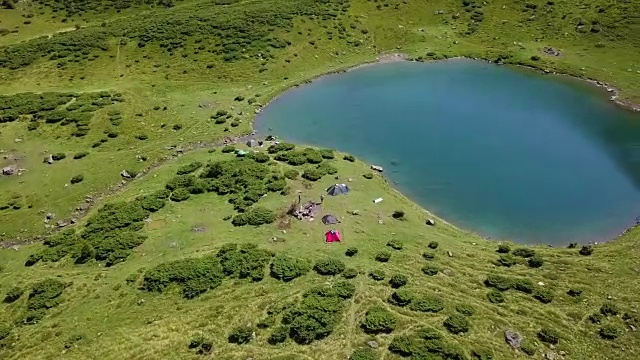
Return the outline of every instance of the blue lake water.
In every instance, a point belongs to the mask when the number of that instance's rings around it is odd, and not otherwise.
[[[600,90],[574,80],[535,73],[527,70],[466,60],[425,63],[402,62],[374,65],[326,77],[284,93],[263,110],[255,123],[258,134],[274,134],[288,141],[338,149],[355,155],[368,162],[383,166],[386,174],[399,190],[430,211],[456,225],[492,238],[509,239],[524,243],[543,243],[562,245],[572,242],[604,241],[614,237],[633,223],[640,214],[640,116],[618,108]]]

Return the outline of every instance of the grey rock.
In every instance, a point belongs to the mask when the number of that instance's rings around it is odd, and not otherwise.
[[[7,166],[2,169],[2,175],[8,176],[12,175],[16,172],[16,168],[12,166]]]
[[[52,164],[54,163],[54,159],[53,159],[52,155],[49,155],[46,161],[48,164]]]
[[[370,341],[366,343],[368,344],[370,348],[375,349],[377,349],[379,346],[377,342],[375,341]]]
[[[427,219],[425,223],[427,224],[425,225],[434,226],[435,226],[435,220],[434,220],[430,218],[428,219]]]
[[[50,220],[51,219],[55,218],[55,214],[54,213],[50,213],[50,212],[45,215],[46,219]]]
[[[547,351],[545,354],[545,359],[550,360],[555,360],[559,359],[559,355],[556,352],[552,351]]]
[[[506,330],[504,335],[505,339],[506,342],[513,348],[519,348],[523,340],[523,339],[522,335],[515,331],[511,330]]]
[[[448,256],[450,257],[454,256],[453,255],[451,251],[447,251]]]
[[[131,178],[131,176],[126,170],[122,170],[120,174],[123,178]]]

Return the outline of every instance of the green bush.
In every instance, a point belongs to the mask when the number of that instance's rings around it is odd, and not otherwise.
[[[172,192],[171,197],[170,195],[170,200],[176,202],[180,202],[188,200],[190,196],[190,193],[188,189],[184,188],[178,188]]]
[[[607,317],[609,316],[613,316],[618,315],[619,311],[619,309],[616,304],[615,304],[611,302],[605,302],[600,308],[600,313]]]
[[[421,312],[426,312],[437,313],[443,310],[445,306],[443,299],[439,297],[431,295],[422,295],[413,299],[409,306],[410,310]]]
[[[557,331],[549,328],[542,328],[537,334],[538,339],[543,342],[551,344],[556,345],[559,343],[560,335]]]
[[[282,325],[275,328],[273,330],[267,339],[268,343],[274,345],[285,342],[288,337],[288,334],[290,330],[288,326],[286,326]]]
[[[228,336],[228,340],[230,343],[241,344],[245,344],[251,341],[253,337],[254,328],[247,326],[242,326],[234,329],[230,332]]]
[[[404,211],[402,210],[395,210],[392,214],[392,218],[396,219],[397,220],[404,220],[406,215]]]
[[[273,255],[270,251],[258,248],[255,244],[245,244],[239,246],[235,244],[225,244],[218,252],[216,256],[219,261],[223,271],[226,276],[238,278],[250,278],[254,281],[259,281],[263,279],[265,270]]]
[[[305,169],[302,175],[303,178],[310,181],[316,181],[320,179],[321,179],[324,174],[320,170],[313,168],[308,168],[306,169]]]
[[[341,313],[343,309],[343,299],[338,296],[337,292],[333,289],[325,287],[318,287],[310,290],[303,294],[301,302],[296,306],[283,315],[282,322],[290,325],[290,337],[299,344],[308,344],[315,340],[324,338],[331,334],[334,329],[339,323],[341,319]]]
[[[499,303],[503,303],[505,300],[503,295],[500,291],[496,289],[491,289],[487,294],[487,299],[492,303],[498,304]]]
[[[588,245],[584,245],[586,246],[582,246],[582,247],[579,251],[580,254],[584,256],[590,256],[593,252],[594,251],[592,246]]]
[[[289,179],[294,180],[298,178],[299,174],[300,173],[296,170],[294,169],[290,169],[286,171],[285,170],[284,176]]]
[[[165,206],[165,202],[163,198],[158,198],[157,195],[164,196],[164,193],[160,194],[156,194],[156,196],[153,195],[141,197],[138,201],[142,209],[152,212],[156,212],[161,209]],[[169,194],[170,196],[170,191]]]
[[[335,283],[334,283],[332,287],[332,289],[336,292],[337,296],[344,299],[348,299],[353,297],[355,293],[356,289],[355,285],[353,283],[346,281],[339,281]]]
[[[524,353],[530,356],[534,356],[537,350],[537,349],[534,342],[527,339],[526,339],[521,343],[520,348]]]
[[[529,258],[535,255],[535,251],[533,249],[527,248],[518,248],[512,251],[512,253],[513,255],[518,257]]]
[[[373,306],[368,309],[362,322],[361,326],[365,332],[373,334],[382,333],[390,333],[395,329],[397,321],[396,317],[390,312],[385,308],[380,306]]]
[[[496,266],[500,266],[509,267],[516,265],[516,260],[512,255],[508,254],[504,254],[499,257],[494,263]]]
[[[15,287],[10,288],[5,295],[4,300],[2,300],[6,303],[12,303],[16,301],[21,297],[24,292],[22,288],[18,286],[13,286]]]
[[[538,255],[535,255],[528,259],[528,266],[531,268],[537,268],[541,267],[544,263],[544,259]]]
[[[287,282],[305,274],[310,270],[309,264],[303,260],[282,255],[278,255],[271,261],[270,272],[272,277]]]
[[[0,341],[8,337],[13,329],[13,327],[8,324],[0,324]],[[367,359],[365,358],[364,358],[362,359]]]
[[[430,327],[421,327],[416,331],[416,335],[419,337],[424,340],[439,340],[443,339],[443,335],[441,332],[434,328]]]
[[[351,155],[346,155],[342,158],[345,160],[351,162],[355,162],[355,157]]]
[[[181,188],[188,188],[196,183],[196,178],[192,175],[179,175],[172,178],[165,184],[165,188],[172,191]]]
[[[401,290],[403,289],[395,291],[388,297],[388,302],[392,304],[397,306],[402,307],[406,306],[410,304],[414,297],[414,295],[411,291],[407,290]]]
[[[268,147],[267,150],[268,153],[273,154],[286,151],[290,151],[294,149],[296,145],[289,143],[277,143],[279,144],[274,144]]]
[[[195,161],[188,164],[182,166],[178,168],[177,172],[177,175],[184,175],[192,173],[201,168],[203,165],[200,161]]]
[[[89,152],[85,151],[81,151],[83,152],[79,152],[75,154],[74,153],[73,159],[79,159],[83,158],[89,154]]]
[[[58,161],[62,160],[66,158],[66,154],[61,152],[57,153],[55,153],[51,155],[51,156],[54,161]]]
[[[424,253],[423,251],[422,257],[426,260],[431,260],[435,258],[435,254],[432,252],[425,251]]]
[[[74,257],[76,258],[75,263],[78,264],[82,264],[87,262],[90,260],[95,258],[97,252],[89,242],[83,242],[83,244],[82,244],[77,252]]]
[[[415,339],[405,335],[401,335],[399,336],[394,336],[391,342],[388,347],[391,352],[404,357],[408,357],[412,356],[415,350],[421,349],[419,339]]]
[[[174,124],[172,127],[173,130],[177,131],[181,129],[182,129],[182,124]]]
[[[258,206],[250,208],[247,212],[237,215],[233,218],[232,223],[235,226],[240,226],[247,225],[258,226],[273,223],[276,219],[276,214],[272,211],[263,207]]]
[[[470,325],[469,321],[465,316],[458,314],[453,314],[448,317],[443,323],[444,327],[449,331],[454,334],[465,333],[469,331]]]
[[[510,252],[511,250],[510,246],[506,244],[499,244],[496,252],[505,254]]]
[[[364,176],[363,177],[366,179],[373,179],[374,175],[373,173],[366,173],[362,175]]]
[[[397,250],[402,250],[403,248],[403,244],[399,241],[395,239],[388,241],[386,245],[391,248]]]
[[[71,184],[76,184],[82,182],[84,180],[84,176],[81,174],[77,175],[76,175],[71,178],[70,181]]]
[[[321,275],[336,275],[341,273],[346,268],[345,264],[341,261],[336,259],[328,258],[318,260],[314,266],[314,270]]]
[[[553,300],[554,296],[554,294],[552,290],[544,288],[539,287],[533,290],[533,297],[539,301],[545,304],[549,303]]]
[[[602,314],[598,313],[592,313],[594,314],[590,314],[587,319],[592,323],[595,324],[602,324],[600,323],[604,320],[604,316]]]
[[[135,137],[136,139],[141,140],[143,141],[148,139],[148,135],[143,133],[139,133],[141,134],[136,134]]]
[[[604,339],[609,340],[613,340],[620,336],[622,332],[617,326],[609,324],[605,325],[603,325],[599,330],[599,335]]]
[[[431,241],[428,245],[429,248],[434,250],[438,248],[439,244],[437,241]]]
[[[388,262],[391,256],[391,253],[387,251],[381,251],[375,255],[375,260],[379,262]]]
[[[377,360],[378,358],[377,354],[376,353],[373,349],[367,348],[359,348],[355,350],[354,350],[351,355],[350,354],[349,360]]]
[[[342,273],[341,275],[346,279],[350,279],[354,278],[358,275],[358,271],[356,269],[352,268],[346,268]]]
[[[358,252],[358,249],[355,247],[350,247],[346,250],[345,254],[346,256],[351,257],[355,256]]]
[[[172,261],[163,263],[147,271],[144,275],[141,288],[147,291],[154,292],[164,292],[171,284],[176,285],[181,288],[183,297],[189,299],[194,298],[211,289],[213,289],[220,285],[224,276],[222,268],[217,258],[210,256],[196,258],[190,258]]]
[[[408,280],[408,276],[401,274],[395,274],[390,278],[389,283],[391,287],[396,289],[401,287],[407,284]]]
[[[511,288],[513,281],[509,278],[504,276],[493,274],[487,276],[484,282],[485,286],[494,288],[501,291],[505,291]]]
[[[384,280],[384,279],[386,275],[384,271],[377,269],[370,272],[369,275],[373,280],[379,281]]]
[[[230,153],[235,151],[237,149],[233,146],[231,145],[227,145],[223,147],[222,146],[221,152],[224,153]]]
[[[439,268],[433,265],[427,264],[422,267],[421,270],[425,275],[431,276],[435,276],[439,272]]]
[[[324,162],[316,166],[316,169],[322,173],[324,175],[334,175],[338,173],[338,169],[334,166],[328,162]]]
[[[495,357],[494,353],[491,349],[485,348],[476,348],[471,351],[472,358],[478,360],[493,360]]]
[[[466,316],[472,316],[475,312],[475,308],[471,305],[462,303],[457,305],[456,304],[455,310],[459,313]]]
[[[189,345],[188,344],[189,349],[195,349],[198,355],[205,355],[210,353],[213,348],[213,343],[209,340],[205,338],[202,336],[198,336],[192,339],[191,338]]]
[[[334,151],[330,149],[322,149],[318,150],[321,155],[323,159],[334,159],[335,157]]]
[[[570,288],[567,292],[567,296],[568,295],[572,297],[578,297],[582,294],[583,290],[574,288]]]
[[[532,281],[530,279],[526,278],[519,278],[517,279],[513,279],[512,282],[512,288],[515,290],[530,294],[534,291],[534,285]]]
[[[27,308],[28,312],[23,320],[24,324],[35,324],[44,317],[46,310],[54,307],[59,304],[59,297],[67,286],[67,284],[57,279],[48,278],[35,284],[30,291],[27,302]]]

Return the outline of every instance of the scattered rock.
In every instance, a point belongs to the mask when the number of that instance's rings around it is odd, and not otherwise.
[[[383,172],[384,171],[383,167],[376,165],[371,165],[370,168],[375,171],[379,172]]]
[[[636,327],[635,326],[630,324],[629,327],[630,330],[632,331],[636,331]]]
[[[366,343],[368,344],[370,348],[375,349],[377,349],[379,346],[377,342],[375,341],[370,341]]]
[[[360,211],[358,210],[354,210],[350,211],[350,214],[353,215],[359,215],[360,213]]]
[[[193,228],[192,231],[197,232],[205,232],[206,230],[207,229],[203,226],[197,226]]]
[[[504,334],[505,337],[505,341],[514,349],[519,348],[523,340],[523,339],[522,335],[515,331],[511,330],[506,330]]]
[[[451,251],[447,251],[448,256],[450,257],[454,256],[453,255]]]
[[[559,357],[557,353],[553,351],[547,351],[545,355],[545,359],[550,360],[557,360]]]
[[[120,174],[123,178],[131,178],[131,176],[126,170],[122,170]]]
[[[45,216],[47,220],[50,220],[55,218],[55,214],[54,213],[50,213],[50,212],[45,215]]]
[[[53,156],[50,154],[47,159],[46,162],[49,164],[53,164],[54,162]]]
[[[141,305],[145,303],[145,299],[140,299],[137,301],[137,305]]]
[[[539,287],[540,286],[544,286],[545,284],[542,282],[538,282]]]
[[[567,354],[566,351],[559,351],[558,354],[562,356],[566,355]]]
[[[426,220],[426,225],[433,226],[435,226],[435,221],[432,219],[430,218]]]
[[[62,228],[60,227],[64,227],[68,225],[69,224],[65,221],[61,220],[56,223],[56,226]]]
[[[8,176],[12,175],[16,172],[16,168],[13,166],[7,166],[2,169],[2,175]]]
[[[16,138],[14,141],[14,142],[19,143],[23,142],[23,139],[19,138]]]
[[[551,56],[560,56],[561,54],[559,51],[551,47],[545,47],[543,50],[544,53]]]

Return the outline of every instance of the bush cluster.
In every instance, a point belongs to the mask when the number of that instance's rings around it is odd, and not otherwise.
[[[551,344],[556,345],[558,344],[561,337],[561,336],[556,330],[548,328],[542,328],[537,334],[539,340],[543,342]]]
[[[396,316],[390,312],[386,308],[379,306],[373,306],[366,311],[365,317],[362,322],[361,326],[366,333],[376,334],[379,333],[390,333],[395,329],[397,321]]]
[[[232,223],[235,226],[242,226],[246,225],[257,226],[273,223],[276,219],[276,214],[271,210],[260,206],[256,206],[251,208],[247,211],[234,216]]]
[[[400,289],[401,290],[394,291],[389,297],[387,301],[392,304],[397,306],[402,307],[409,305],[412,301],[414,297],[414,293],[408,290]]]
[[[430,328],[420,328],[414,334],[395,336],[392,340],[389,346],[389,350],[393,353],[405,357],[409,357],[412,359],[440,359],[459,360],[468,359],[466,352],[459,346],[455,344],[446,342],[442,335],[437,330]]]
[[[428,264],[422,267],[421,270],[425,275],[431,276],[435,276],[439,272],[439,268],[437,266]]]
[[[413,311],[437,313],[443,310],[445,306],[444,300],[442,298],[432,295],[421,295],[414,298],[409,305],[409,309]]]
[[[396,289],[401,287],[407,284],[408,282],[408,278],[406,275],[400,274],[395,274],[390,278],[389,283],[391,287]]]
[[[354,247],[350,247],[345,251],[345,255],[349,257],[351,257],[355,256],[358,252],[358,248]]]
[[[44,317],[47,310],[56,306],[59,304],[59,297],[68,285],[60,280],[52,278],[48,278],[33,285],[30,291],[27,302],[27,311],[23,319],[23,323],[28,324],[34,324],[40,321]]]
[[[464,316],[460,314],[453,314],[448,317],[443,323],[444,327],[449,331],[454,334],[465,333],[469,331],[470,325],[469,320]]]
[[[510,252],[511,250],[510,246],[506,244],[499,244],[497,250],[495,250],[499,253],[505,254]]]
[[[198,336],[190,340],[188,347],[189,349],[196,350],[196,353],[200,355],[204,355],[208,354],[212,351],[213,347],[213,345],[212,341],[207,339],[202,336]]]
[[[201,168],[203,165],[200,161],[195,161],[188,164],[182,166],[178,168],[177,172],[176,170],[177,175],[184,175],[192,173]]]
[[[606,324],[608,325],[603,325],[599,330],[599,335],[604,339],[609,340],[613,340],[620,336],[622,334],[622,330],[616,326],[611,324]]]
[[[381,251],[375,255],[375,260],[379,262],[388,262],[391,257],[391,253],[387,251]]]
[[[272,277],[287,282],[292,280],[309,272],[311,266],[304,260],[283,255],[278,255],[273,258],[270,267],[270,272]]]
[[[228,336],[228,340],[230,343],[241,344],[245,344],[251,341],[253,337],[254,328],[249,326],[243,326],[232,329]]]
[[[335,275],[339,274],[345,270],[346,266],[342,261],[336,259],[330,258],[326,258],[324,259],[318,260],[314,266],[314,270],[321,275]]]
[[[8,303],[12,303],[16,301],[21,297],[24,292],[24,289],[18,286],[13,286],[15,287],[10,288],[5,295],[3,302]]]
[[[386,245],[391,248],[397,250],[402,250],[404,246],[399,240],[393,239],[389,241],[388,241]]]
[[[341,275],[346,279],[350,279],[355,278],[358,274],[358,270],[357,270],[353,268],[346,268],[342,273]]]
[[[355,350],[354,350],[350,356],[349,355],[349,360],[376,360],[379,358],[378,357],[376,353],[373,349],[369,348],[359,348]]]
[[[213,289],[220,285],[224,277],[223,269],[217,257],[211,256],[207,256],[199,258],[192,258],[184,259],[163,263],[149,270],[144,274],[143,281],[141,286],[143,290],[154,292],[163,292],[172,285],[179,287],[182,291],[182,297],[189,299],[194,298],[211,289]]]
[[[374,280],[379,281],[384,280],[384,279],[386,275],[384,271],[379,269],[375,269],[377,270],[372,270],[369,274],[370,277]]]
[[[533,249],[527,248],[517,248],[511,252],[511,254],[518,257],[529,258],[535,255],[535,251]]]
[[[274,254],[270,251],[258,248],[255,244],[244,244],[239,246],[236,244],[225,244],[218,252],[216,256],[222,268],[223,273],[227,276],[238,278],[249,278],[255,281],[259,281],[264,278],[265,270]]]
[[[428,245],[429,248],[434,250],[438,248],[439,244],[437,241],[431,241]]]
[[[590,245],[584,245],[586,246],[582,246],[582,247],[579,251],[580,255],[586,256],[590,256],[593,252],[594,251],[592,246]]]

